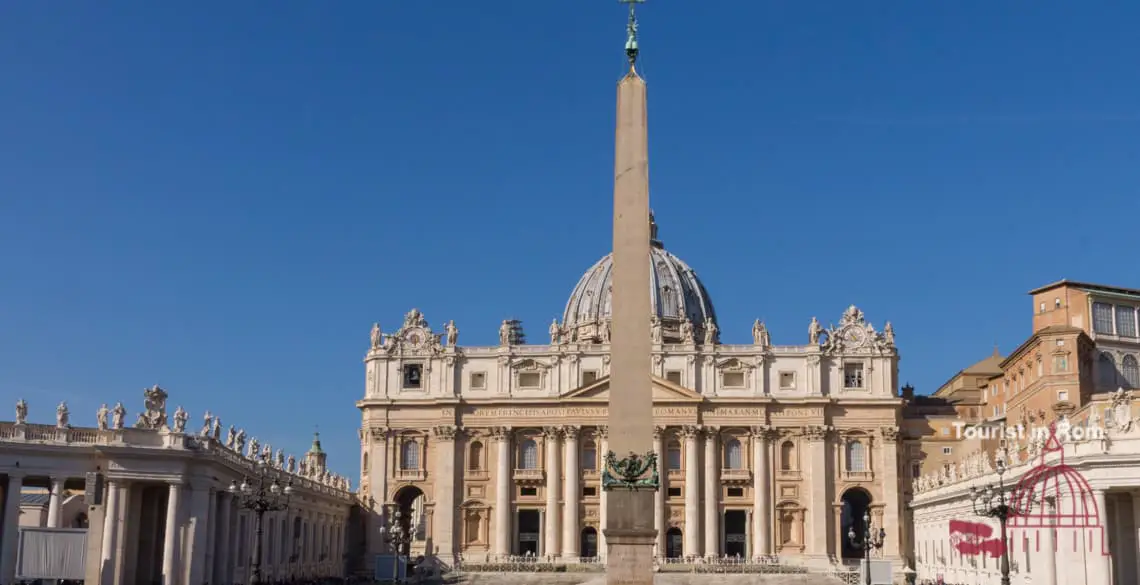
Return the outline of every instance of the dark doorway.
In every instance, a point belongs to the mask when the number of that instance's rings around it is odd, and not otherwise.
[[[586,558],[593,558],[598,556],[598,542],[596,529],[592,527],[587,527],[582,530],[580,544],[580,556]]]
[[[517,550],[517,554],[539,556],[539,540],[541,529],[540,511],[536,510],[519,510],[517,514],[518,537]]]
[[[683,543],[682,532],[679,528],[673,527],[666,530],[666,558],[681,558],[683,555]]]
[[[870,495],[864,490],[860,488],[853,488],[846,491],[842,497],[841,521],[842,549],[842,557],[846,559],[857,559],[863,557],[863,549],[853,546],[848,535],[853,529],[857,539],[860,543],[865,536],[866,526],[863,516],[869,512],[871,501]]]
[[[419,540],[419,531],[423,529],[422,521],[419,517],[424,497],[424,493],[417,486],[406,486],[398,491],[393,499],[397,509],[391,511],[393,515],[389,522],[395,521],[394,512],[399,511],[399,529],[407,534],[412,534],[415,540]],[[402,547],[398,554],[406,556],[410,554],[410,542]]]
[[[724,556],[747,558],[747,513],[743,510],[725,510],[724,515]]]

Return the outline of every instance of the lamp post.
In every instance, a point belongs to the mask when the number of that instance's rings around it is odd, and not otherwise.
[[[239,506],[254,513],[254,528],[256,537],[253,544],[251,564],[251,585],[262,585],[261,566],[261,547],[263,527],[263,517],[266,511],[279,511],[287,509],[293,491],[291,478],[284,487],[278,482],[277,474],[271,473],[264,460],[258,460],[255,467],[255,478],[253,482],[244,477],[240,485],[233,480],[227,490],[235,497]]]
[[[989,484],[981,491],[972,486],[970,492],[974,513],[979,516],[998,519],[1000,525],[1002,548],[1002,555],[1000,564],[1001,578],[1001,585],[1010,585],[1010,573],[1007,530],[1007,522],[1015,513],[1011,503],[1011,498],[1004,485],[1003,476],[1006,470],[1003,459],[997,459],[995,464],[998,477],[998,485],[996,489],[993,484]]]
[[[865,585],[872,585],[872,580],[870,563],[871,557],[871,551],[882,547],[885,542],[886,532],[884,528],[880,527],[878,534],[874,532],[871,525],[871,518],[869,512],[865,512],[863,517],[864,525],[864,533],[860,541],[852,525],[849,529],[847,536],[853,548],[863,551],[865,572],[864,579]]]
[[[401,550],[412,542],[414,530],[410,524],[406,526],[403,521],[403,512],[397,507],[393,506],[394,512],[390,515],[386,526],[382,525],[379,529],[381,540],[393,547],[394,557],[392,583],[399,583],[399,561]]]

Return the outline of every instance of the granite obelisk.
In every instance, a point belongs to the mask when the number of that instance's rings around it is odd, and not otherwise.
[[[651,453],[653,445],[650,315],[650,215],[648,193],[648,163],[646,85],[635,69],[638,50],[635,5],[644,0],[621,0],[630,7],[626,52],[631,68],[618,85],[617,114],[615,144],[611,356],[608,420],[610,454],[624,464],[637,463],[637,456]],[[630,485],[607,486],[607,514],[604,532],[607,549],[607,584],[612,585],[649,585],[653,582],[655,529],[653,510],[656,468],[654,463],[652,482],[637,489]]]

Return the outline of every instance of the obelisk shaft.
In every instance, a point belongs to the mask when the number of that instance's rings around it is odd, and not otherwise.
[[[649,219],[646,84],[632,69],[619,83],[615,154],[613,268],[610,390],[608,419],[610,448],[620,460],[633,452],[643,456],[652,451],[652,410],[650,314],[650,223]],[[613,490],[608,494],[606,532],[607,554],[607,582],[611,585],[645,585],[653,582],[654,492]]]

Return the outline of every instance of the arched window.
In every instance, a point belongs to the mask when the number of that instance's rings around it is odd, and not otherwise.
[[[538,450],[537,443],[532,439],[526,439],[521,443],[520,464],[520,469],[538,469]]]
[[[1097,386],[1101,389],[1111,389],[1117,385],[1116,366],[1115,361],[1109,353],[1101,353],[1097,365]]]
[[[784,471],[791,471],[796,469],[795,452],[795,444],[791,441],[785,441],[780,448],[780,469]]]
[[[419,444],[413,440],[406,440],[401,447],[401,469],[408,470],[420,470],[420,453]]]
[[[362,457],[362,470],[368,473],[369,469],[369,458],[367,452],[365,452]]]
[[[729,438],[724,444],[724,467],[727,469],[743,469],[743,462],[742,447],[740,441],[735,438]]]
[[[482,470],[483,444],[479,441],[474,441],[469,445],[468,464],[468,469],[472,471]]]
[[[855,472],[861,472],[866,471],[866,466],[865,447],[860,441],[852,440],[847,443],[846,456],[846,462],[848,471]]]
[[[682,467],[682,448],[680,442],[674,439],[669,442],[666,449],[667,469],[670,470],[680,470]]]
[[[597,450],[596,443],[592,440],[587,440],[583,442],[581,456],[581,468],[584,470],[593,471],[597,469]]]
[[[1140,365],[1134,355],[1127,355],[1122,359],[1121,375],[1127,388],[1136,388],[1140,387]]]

